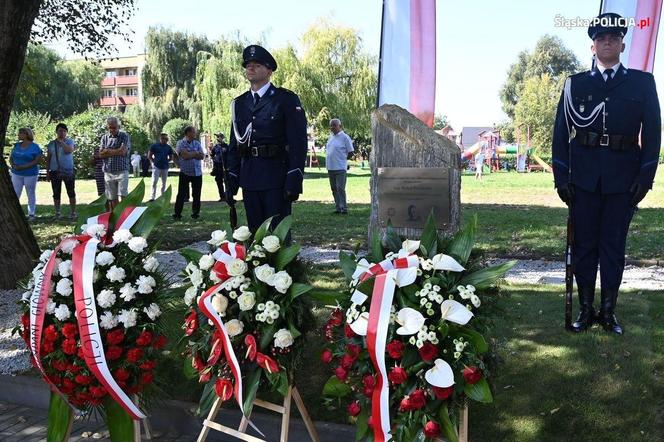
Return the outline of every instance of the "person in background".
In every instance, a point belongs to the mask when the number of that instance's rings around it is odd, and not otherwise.
[[[176,152],[179,157],[180,172],[179,177],[178,192],[175,203],[173,219],[181,219],[182,210],[185,200],[189,195],[189,186],[191,183],[192,195],[192,218],[197,219],[200,215],[200,203],[202,184],[202,166],[201,162],[205,156],[201,145],[199,141],[195,139],[196,131],[194,127],[188,126],[184,132],[185,137],[177,143]]]
[[[225,165],[227,160],[228,150],[228,145],[224,140],[224,133],[216,133],[217,143],[211,150],[211,155],[213,162],[212,174],[215,178],[215,179],[220,197],[219,201],[221,202],[225,201],[224,183]]]
[[[347,214],[346,193],[345,189],[347,177],[348,160],[354,151],[352,141],[348,135],[343,131],[341,121],[336,118],[330,120],[330,130],[332,134],[329,139],[326,146],[326,167],[328,170],[329,180],[335,203],[335,214]]]
[[[133,155],[131,157],[131,164],[133,172],[134,177],[136,178],[140,177],[141,155],[139,155],[137,151],[134,151]]]
[[[475,179],[482,181],[483,165],[484,167],[486,146],[482,145],[476,154],[474,159],[475,165]]]
[[[19,142],[14,145],[9,158],[11,168],[12,182],[16,195],[20,199],[24,187],[25,187],[28,199],[28,216],[30,221],[36,220],[36,186],[39,174],[39,164],[43,158],[43,153],[39,145],[34,142],[34,136],[33,131],[29,128],[19,128],[18,135]]]
[[[64,182],[70,205],[70,219],[75,222],[76,218],[75,169],[73,155],[75,148],[74,140],[67,137],[68,129],[64,123],[59,123],[56,127],[56,138],[47,144],[47,152],[48,178],[50,180],[53,193],[53,197],[56,219],[61,218],[61,195],[62,185]]]
[[[169,138],[167,133],[160,133],[159,142],[152,145],[150,148],[148,156],[153,165],[152,178],[152,196],[150,201],[154,201],[156,198],[157,185],[159,180],[161,180],[161,188],[160,195],[164,193],[168,176],[169,163],[172,158],[172,147],[168,144]]]
[[[125,198],[128,193],[128,181],[130,140],[128,134],[119,129],[120,125],[117,117],[109,117],[107,120],[107,132],[101,138],[99,154],[103,161],[103,166],[106,194],[108,201],[109,209],[113,210],[118,203],[120,197]]]
[[[140,176],[143,177],[147,177],[151,176],[150,171],[151,162],[148,156],[148,154],[142,154],[141,157],[140,165],[141,171]]]

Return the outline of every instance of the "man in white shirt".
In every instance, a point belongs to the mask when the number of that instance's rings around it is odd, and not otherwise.
[[[330,120],[330,129],[332,133],[326,145],[326,166],[328,170],[329,180],[335,203],[335,214],[347,214],[346,195],[345,191],[347,176],[347,161],[354,151],[352,141],[348,135],[342,130],[342,125],[340,120],[337,118]]]

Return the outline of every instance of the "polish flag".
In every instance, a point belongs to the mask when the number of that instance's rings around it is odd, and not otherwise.
[[[383,9],[379,77],[378,104],[396,104],[406,109],[429,126],[433,127],[434,119],[436,67],[436,15],[435,0],[383,0]]]
[[[626,35],[623,40],[626,48],[621,56],[622,63],[627,67],[652,73],[661,11],[662,7],[662,0],[603,0],[601,6],[601,13],[614,12],[626,18],[634,18],[636,26],[630,26]]]

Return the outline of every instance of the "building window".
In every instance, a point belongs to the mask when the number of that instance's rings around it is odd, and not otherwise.
[[[105,89],[103,92],[103,97],[106,98],[110,98],[115,97],[115,90],[111,89]]]
[[[138,90],[135,88],[127,88],[125,92],[125,96],[138,96]]]
[[[117,72],[113,70],[109,70],[105,72],[105,76],[108,78],[116,77],[117,76]]]
[[[135,76],[136,74],[136,70],[135,68],[131,68],[129,69],[125,69],[125,75],[128,76]]]

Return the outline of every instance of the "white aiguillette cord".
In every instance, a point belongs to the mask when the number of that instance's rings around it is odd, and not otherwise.
[[[574,108],[571,92],[571,78],[567,78],[564,87],[564,106],[566,118],[565,118],[569,136],[569,142],[573,139],[576,134],[575,128],[578,127],[582,128],[587,127],[593,124],[602,111],[603,118],[605,118],[604,114],[605,102],[603,101],[596,106],[587,117],[585,117],[579,113]],[[572,123],[572,127],[570,131],[570,119]],[[605,120],[603,126],[605,128]]]
[[[247,126],[243,135],[240,135],[237,126],[235,115],[235,104],[236,98],[231,103],[231,116],[233,129],[236,140],[238,144],[244,144],[248,145],[250,144],[253,122],[250,122]]]

